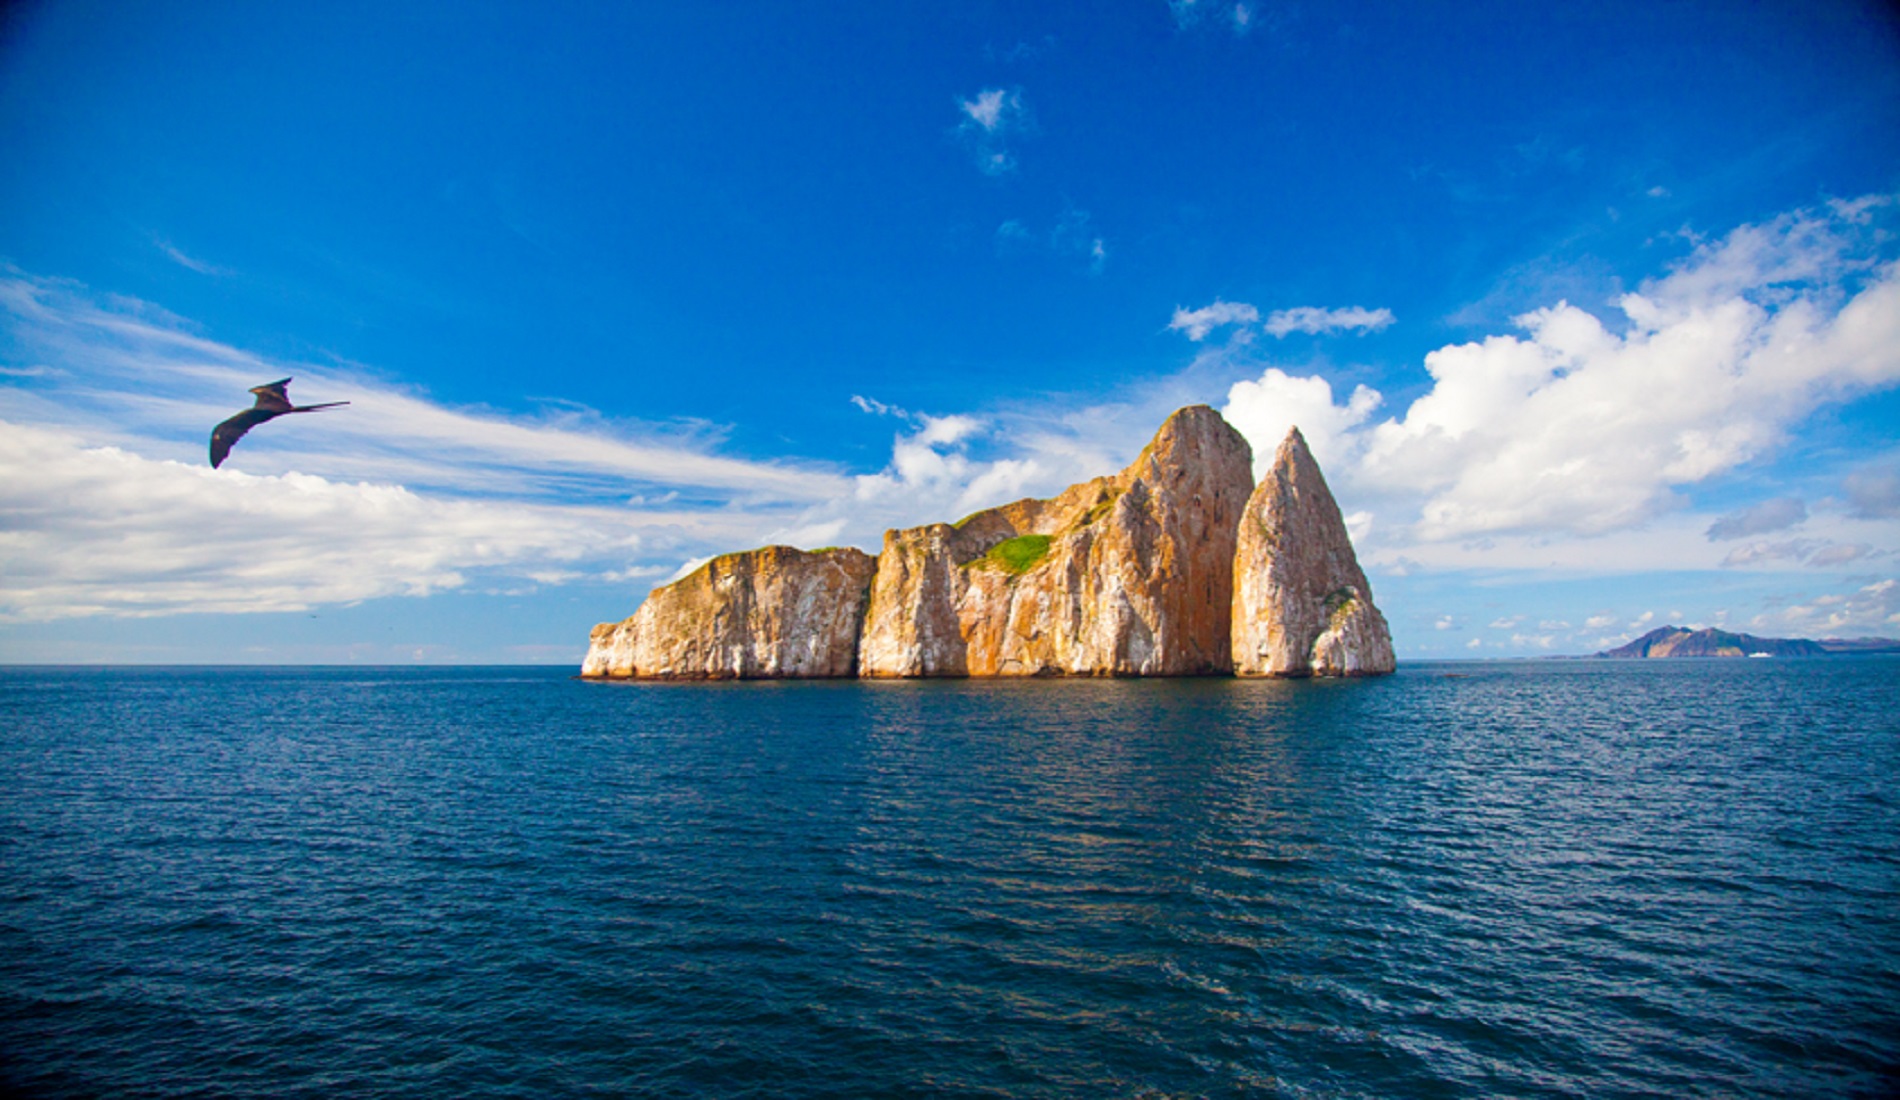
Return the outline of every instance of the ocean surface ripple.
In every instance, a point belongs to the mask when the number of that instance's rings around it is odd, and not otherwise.
[[[0,1089],[35,1097],[1036,1096],[1532,1097],[1890,1095],[1900,1084],[1900,660],[1412,664],[1395,677],[1358,682],[1096,681],[604,685],[543,669],[5,669],[0,683]]]

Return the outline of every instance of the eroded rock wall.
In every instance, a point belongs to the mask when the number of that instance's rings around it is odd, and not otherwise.
[[[1049,501],[1023,501],[974,515],[956,525],[937,524],[886,533],[860,648],[860,673],[865,676],[1102,675],[1184,675],[1225,672],[1231,668],[1230,625],[1235,531],[1251,480],[1251,452],[1244,438],[1210,408],[1196,405],[1173,414],[1138,459],[1119,475],[1077,484]]]
[[[581,674],[586,677],[660,679],[814,678],[855,676],[859,633],[876,559],[851,547],[810,552],[775,546],[716,558],[680,581],[654,590],[633,616],[619,623],[602,623],[593,630]]]

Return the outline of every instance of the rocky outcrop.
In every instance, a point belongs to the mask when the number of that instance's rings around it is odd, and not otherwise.
[[[1283,440],[1273,464],[1248,500],[1238,533],[1234,564],[1232,657],[1235,672],[1244,676],[1351,676],[1392,672],[1396,664],[1387,625],[1372,601],[1370,587],[1358,565],[1340,511],[1297,427]]]
[[[1136,460],[1119,474],[1082,482],[1047,500],[1024,500],[976,513],[959,522],[888,531],[877,559],[851,548],[808,553],[780,546],[717,558],[678,582],[654,590],[632,618],[595,627],[582,676],[651,679],[1084,675],[1362,675],[1393,670],[1391,640],[1356,561],[1336,504],[1297,431],[1289,436],[1265,480],[1251,486],[1251,447],[1214,409],[1197,405],[1172,414]]]
[[[1210,408],[1196,405],[1171,415],[1136,461],[1118,475],[1077,484],[1049,501],[1027,500],[978,513],[955,525],[937,524],[886,533],[861,645],[860,673],[872,677],[1024,675],[1188,675],[1228,672],[1234,534],[1250,483],[1251,451],[1244,438]]]
[[[599,624],[592,633],[581,675],[595,678],[716,679],[849,677],[855,675],[859,630],[875,566],[873,557],[850,547],[807,552],[779,545],[715,558],[679,581],[655,590],[632,617],[622,622]]]

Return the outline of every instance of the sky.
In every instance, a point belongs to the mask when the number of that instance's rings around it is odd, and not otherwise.
[[[0,7],[0,663],[579,663],[592,625],[627,617],[650,590],[710,555],[774,543],[878,547],[885,528],[940,521],[1122,468],[1175,407],[1212,404],[1249,438],[1259,466],[1297,423],[1326,471],[1402,660],[1590,654],[1667,623],[1802,637],[1900,635],[1900,21],[1876,2],[1273,4],[1265,0],[1064,4],[251,3],[29,0]],[[292,399],[350,406],[259,426],[213,471],[206,438],[259,384],[290,376]]]

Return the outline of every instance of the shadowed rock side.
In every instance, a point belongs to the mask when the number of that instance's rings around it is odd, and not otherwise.
[[[1196,405],[1171,415],[1139,458],[1119,475],[1080,483],[1049,500],[1026,500],[976,514],[955,525],[939,524],[887,532],[878,564],[860,650],[859,674],[872,677],[1027,675],[1188,675],[1229,672],[1235,532],[1251,479],[1251,451],[1244,438],[1210,408]]]
[[[1243,676],[1343,676],[1388,673],[1397,667],[1387,625],[1372,601],[1370,587],[1357,562],[1340,511],[1297,427],[1282,442],[1273,465],[1249,498],[1239,530],[1234,565],[1232,654],[1234,671]]]
[[[581,675],[594,678],[716,679],[849,677],[856,674],[857,641],[876,560],[853,547],[806,552],[781,545],[716,558],[682,580],[653,591],[633,616],[619,623],[602,623],[593,630]]]

